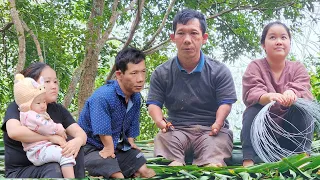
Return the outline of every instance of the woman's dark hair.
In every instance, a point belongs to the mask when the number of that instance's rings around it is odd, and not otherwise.
[[[175,34],[176,30],[177,24],[181,24],[186,25],[190,20],[194,19],[198,19],[200,23],[202,33],[203,35],[206,31],[207,25],[205,16],[201,13],[195,10],[189,9],[186,9],[179,11],[175,16],[173,20],[173,31]]]
[[[20,72],[22,74],[26,77],[28,77],[32,78],[37,81],[39,78],[41,73],[45,67],[50,67],[50,66],[42,62],[34,62],[36,63],[32,63],[31,65]]]
[[[124,74],[127,69],[127,64],[130,63],[137,64],[144,60],[145,60],[145,55],[142,51],[132,48],[127,48],[120,51],[115,58],[116,71],[117,70],[121,70],[122,74],[123,72]]]
[[[270,28],[275,25],[280,25],[284,27],[288,34],[290,41],[291,39],[291,34],[289,29],[285,24],[280,22],[281,21],[274,21],[276,22],[272,22],[266,25],[263,30],[262,33],[260,42],[262,46],[263,44],[264,46],[265,42],[266,36]]]

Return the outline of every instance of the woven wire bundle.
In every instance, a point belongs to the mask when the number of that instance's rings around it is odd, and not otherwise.
[[[278,116],[270,111],[271,106],[275,104],[275,101],[273,101],[263,107],[260,111],[256,116],[252,124],[251,129],[251,141],[254,149],[258,156],[265,162],[275,162],[281,160],[281,158],[291,156],[289,155],[306,152],[310,152],[311,151],[304,148],[306,143],[310,143],[311,140],[307,138],[307,134],[310,134],[313,129],[318,132],[320,131],[320,104],[315,101],[306,100],[299,97],[296,102],[291,106],[294,106],[300,111],[305,113],[308,118],[302,119],[303,121],[307,121],[308,127],[304,130],[300,131],[291,123],[287,120]],[[280,136],[287,139],[295,144],[297,148],[295,152],[281,147],[277,139]],[[291,126],[296,129],[298,133],[293,133],[289,132],[284,129],[274,121],[272,117],[276,117],[275,116],[287,122]],[[297,151],[298,148],[302,151]],[[300,141],[296,140],[300,138]]]

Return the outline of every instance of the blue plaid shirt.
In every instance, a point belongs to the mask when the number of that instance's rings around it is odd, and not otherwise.
[[[126,137],[130,137],[134,138],[139,135],[139,121],[140,111],[141,97],[140,93],[134,93],[126,105],[125,100],[125,96],[118,83],[115,79],[107,82],[107,84],[100,87],[91,95],[86,102],[80,115],[78,123],[82,129],[86,132],[87,136],[87,143],[95,146],[101,150],[104,146],[100,139],[99,135],[108,135],[112,136],[115,149],[117,145],[123,128],[125,133]]]

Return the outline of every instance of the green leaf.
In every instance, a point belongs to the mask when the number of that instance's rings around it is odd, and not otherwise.
[[[179,173],[186,175],[187,177],[193,179],[197,179],[197,177],[191,174],[184,170],[180,170]]]
[[[304,178],[309,179],[311,179],[311,176],[310,175],[303,172],[291,163],[287,158],[283,158],[283,161],[288,164],[288,165],[291,169],[299,174]]]
[[[252,180],[252,178],[249,173],[245,172],[240,172],[239,175],[241,176],[242,180]]]
[[[289,169],[289,173],[294,177],[292,178],[296,178],[296,174],[293,170]]]

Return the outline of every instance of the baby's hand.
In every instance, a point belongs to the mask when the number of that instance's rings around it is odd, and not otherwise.
[[[58,123],[60,124],[57,124],[57,129],[58,129],[56,133],[58,135],[65,139],[67,139],[67,136],[66,131],[62,125],[63,124]]]

